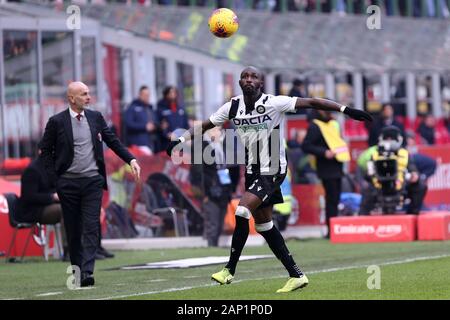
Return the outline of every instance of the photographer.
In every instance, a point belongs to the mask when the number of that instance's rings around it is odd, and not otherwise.
[[[383,128],[379,137],[377,146],[371,147],[363,153],[358,161],[360,168],[363,168],[367,184],[362,190],[362,200],[360,210],[360,215],[368,215],[381,201],[382,210],[385,207],[396,207],[402,204],[404,194],[409,201],[406,212],[409,214],[419,214],[427,189],[425,182],[420,178],[419,173],[407,150],[402,148],[403,140],[403,136],[400,130],[393,125]],[[389,164],[394,161],[396,168],[391,168]],[[366,163],[361,159],[368,159]],[[395,203],[388,203],[391,201]]]

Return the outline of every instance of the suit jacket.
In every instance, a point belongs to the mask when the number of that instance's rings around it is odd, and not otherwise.
[[[69,109],[68,109],[53,116],[48,120],[43,137],[39,145],[42,152],[42,156],[50,179],[56,179],[67,171],[72,163],[74,156],[74,146],[72,126]],[[100,112],[86,109],[84,111],[90,128],[92,141],[94,148],[94,156],[100,173],[104,178],[104,189],[107,190],[106,177],[106,173],[102,141],[118,155],[124,162],[129,163],[135,158],[119,140],[115,134],[110,130]]]
[[[54,202],[52,195],[56,192],[54,186],[54,181],[50,181],[47,175],[44,164],[43,159],[39,156],[37,159],[33,160],[23,173],[21,177],[21,195],[19,203],[21,208],[18,212],[18,220],[21,222],[39,222],[43,209]]]
[[[327,159],[325,156],[325,152],[329,149],[321,132],[319,127],[315,123],[311,122],[309,125],[305,138],[302,145],[303,152],[316,156],[317,162],[317,174],[320,179],[330,179],[339,178],[343,176],[343,164],[335,159]]]

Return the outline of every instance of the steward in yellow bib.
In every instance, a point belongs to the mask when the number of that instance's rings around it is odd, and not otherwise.
[[[342,138],[338,122],[332,118],[332,113],[324,111],[317,111],[315,118],[310,124],[305,138],[302,147],[305,153],[308,153],[314,156],[318,176],[321,180],[325,191],[325,207],[327,225],[329,230],[329,224],[330,218],[338,216],[338,205],[340,201],[341,187],[341,182],[343,174],[343,163],[350,161],[350,155],[348,147],[346,143]]]
[[[407,150],[402,147],[403,137],[399,129],[394,126],[389,126],[382,129],[377,146],[371,147],[361,154],[358,160],[358,165],[365,175],[368,184],[362,190],[362,200],[360,210],[360,215],[368,215],[375,208],[381,209],[383,213],[393,213],[404,204],[404,199],[409,199],[409,205],[407,209],[407,213],[414,214],[418,214],[422,205],[427,189],[425,182],[420,180],[418,171]]]

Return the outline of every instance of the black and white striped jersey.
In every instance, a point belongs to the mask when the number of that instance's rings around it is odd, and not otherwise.
[[[245,148],[245,161],[247,173],[273,174],[286,172],[287,162],[285,148],[285,142],[283,134],[284,130],[286,112],[295,112],[296,97],[283,96],[283,95],[276,96],[268,94],[262,94],[255,104],[253,109],[249,109],[245,104],[243,95],[236,96],[219,108],[209,119],[215,126],[221,126],[225,121],[229,120],[233,122],[236,128],[237,134]]]

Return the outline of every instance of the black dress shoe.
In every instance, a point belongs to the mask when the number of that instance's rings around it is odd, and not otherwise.
[[[95,254],[95,260],[102,260],[106,258],[104,255],[98,252]]]
[[[99,247],[97,251],[97,253],[101,254],[102,255],[107,258],[114,258],[115,255],[112,253],[108,251],[104,248],[103,247]]]
[[[81,277],[81,279],[80,286],[83,287],[93,286],[95,283],[95,281],[93,275],[88,273],[83,273]]]

